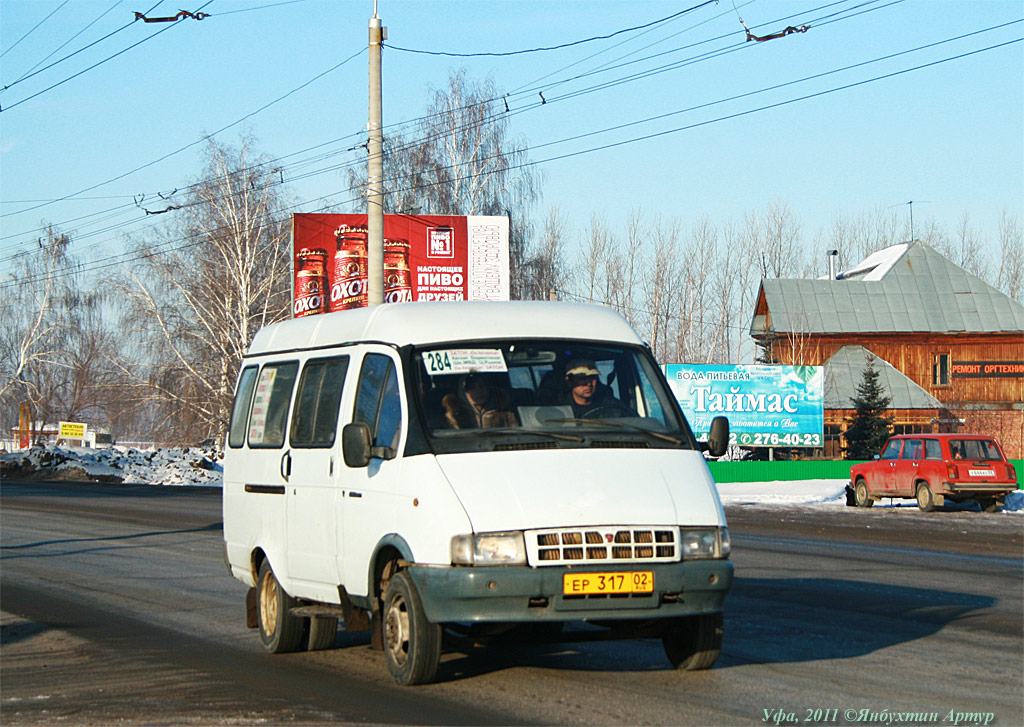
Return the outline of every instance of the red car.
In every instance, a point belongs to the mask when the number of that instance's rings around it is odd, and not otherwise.
[[[1015,469],[1006,459],[997,441],[990,436],[963,434],[922,434],[894,436],[888,440],[881,453],[873,461],[852,466],[847,493],[847,504],[870,508],[879,498],[916,498],[920,510],[929,512],[949,501],[956,503],[974,499],[985,512],[996,512],[1003,506],[1006,494],[1017,489]]]

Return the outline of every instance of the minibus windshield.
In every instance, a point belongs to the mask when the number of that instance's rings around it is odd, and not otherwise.
[[[422,346],[413,351],[413,362],[417,372],[415,392],[428,436],[438,452],[567,447],[607,447],[696,448],[693,436],[650,355],[641,347],[573,341],[543,340],[464,342],[458,344]]]

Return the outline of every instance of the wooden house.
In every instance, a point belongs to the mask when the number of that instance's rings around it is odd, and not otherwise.
[[[853,415],[852,400],[869,359],[877,370],[890,398],[895,433],[960,431],[993,434],[1000,439],[1010,458],[1024,457],[1024,306],[924,244],[917,241],[891,246],[872,255],[852,269],[821,279],[764,279],[761,284],[750,332],[768,360],[782,364],[824,365],[825,369],[825,456],[839,457],[845,447],[843,435]]]

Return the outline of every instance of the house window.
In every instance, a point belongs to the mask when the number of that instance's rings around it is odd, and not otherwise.
[[[933,353],[933,360],[932,368],[933,376],[933,386],[950,386],[950,353]]]

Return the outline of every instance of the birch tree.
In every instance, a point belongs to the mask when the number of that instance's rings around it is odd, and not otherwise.
[[[132,384],[135,395],[159,412],[155,425],[164,440],[186,443],[221,437],[226,427],[235,377],[243,354],[258,329],[290,315],[289,233],[281,191],[275,172],[254,153],[251,140],[245,138],[237,149],[210,140],[200,181],[190,187],[177,219],[160,230],[157,237],[133,241],[134,262],[125,266],[118,283],[124,297],[124,324],[138,334],[132,351],[118,359],[119,368]]]

